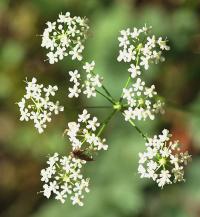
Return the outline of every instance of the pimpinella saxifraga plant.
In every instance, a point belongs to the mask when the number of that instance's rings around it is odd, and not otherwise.
[[[164,114],[164,103],[159,96],[154,85],[148,86],[144,80],[143,75],[149,68],[151,64],[157,64],[165,60],[164,55],[170,48],[167,43],[167,40],[152,34],[151,27],[145,26],[139,29],[136,28],[121,30],[118,38],[119,42],[119,53],[117,59],[120,62],[127,64],[127,72],[128,78],[117,100],[113,98],[112,94],[108,90],[103,83],[103,77],[95,72],[95,60],[85,60],[82,55],[89,28],[87,18],[76,17],[71,17],[69,11],[65,14],[60,14],[58,18],[55,22],[47,22],[47,27],[44,31],[42,37],[42,47],[46,48],[49,63],[53,64],[67,56],[73,60],[78,61],[80,67],[69,72],[70,80],[71,84],[68,88],[68,98],[77,98],[82,94],[89,98],[99,95],[104,98],[111,104],[112,112],[106,117],[104,122],[100,123],[96,117],[93,117],[85,108],[82,113],[77,115],[77,120],[69,123],[67,129],[64,129],[64,133],[71,145],[71,150],[67,156],[60,156],[56,153],[48,159],[46,168],[41,170],[41,181],[44,183],[42,193],[48,198],[53,195],[63,203],[69,198],[73,204],[83,205],[84,194],[89,192],[89,178],[84,178],[83,169],[86,163],[93,160],[98,152],[102,150],[106,151],[108,147],[106,139],[102,137],[104,130],[116,113],[121,113],[122,119],[126,121],[144,138],[146,151],[139,153],[139,161],[138,172],[141,178],[149,178],[156,182],[158,186],[162,188],[168,184],[184,181],[184,167],[192,157],[187,152],[181,153],[179,147],[179,141],[172,142],[170,139],[171,135],[167,129],[163,129],[160,135],[149,137],[135,124],[135,120],[154,120],[157,114]],[[36,78],[32,78],[31,82],[26,80],[26,93],[18,104],[21,115],[20,120],[33,121],[35,127],[39,133],[43,133],[47,125],[51,120],[52,114],[57,114],[64,111],[64,107],[60,105],[59,101],[54,102],[52,99],[56,94],[58,87],[50,85],[44,88],[43,84],[38,84]]]

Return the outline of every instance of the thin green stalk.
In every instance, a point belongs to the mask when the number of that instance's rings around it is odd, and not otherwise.
[[[124,87],[125,88],[127,88],[129,83],[131,79],[131,78],[130,74],[129,76]],[[122,93],[119,101],[121,104],[121,102],[123,98],[123,91]]]
[[[144,140],[148,142],[148,138],[147,137],[139,128],[132,120],[129,120],[129,122],[137,131],[144,139]]]
[[[118,110],[113,110],[112,112],[103,123],[97,135],[97,136],[101,136],[100,135],[104,129],[107,125],[108,123],[115,114],[117,111]]]
[[[94,108],[97,109],[95,108],[100,109],[106,109],[110,108],[110,109],[114,107],[112,106],[87,106],[83,108],[91,109],[90,108],[92,109]]]
[[[110,99],[113,101],[114,101],[113,97],[112,96],[106,87],[102,84],[101,88],[102,86],[102,88]],[[93,72],[92,73],[93,75],[97,75]]]
[[[143,130],[139,130],[141,129],[131,120],[129,120],[129,122],[137,131],[144,139],[144,140],[148,142],[148,138],[147,137],[142,131]],[[123,112],[122,114],[124,115]]]
[[[103,85],[102,84],[102,88],[109,97],[114,101],[113,97],[112,96],[105,86]]]
[[[115,102],[107,96],[99,91],[97,89],[96,92],[103,96],[105,98],[110,102],[113,104],[115,104]]]

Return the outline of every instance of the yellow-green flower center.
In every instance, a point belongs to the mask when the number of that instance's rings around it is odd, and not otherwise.
[[[166,159],[165,158],[161,158],[159,161],[159,164],[163,166],[166,164]]]

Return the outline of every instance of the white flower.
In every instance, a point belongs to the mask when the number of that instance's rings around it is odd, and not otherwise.
[[[56,62],[58,62],[57,54],[56,56],[53,52],[49,52],[48,54],[47,52],[47,56],[50,64],[54,64]]]
[[[47,165],[48,163],[51,168],[59,159],[58,157],[58,153],[54,153],[54,155],[50,157],[49,158],[47,162]]]
[[[97,126],[98,128],[100,125],[98,122],[97,118],[95,117],[93,117],[93,119],[88,121],[88,125],[86,126],[87,128],[93,130],[91,131],[95,131]]]
[[[82,55],[81,54],[84,48],[85,47],[80,44],[77,44],[73,49],[69,51],[69,53],[72,57],[72,60],[78,59],[76,60],[80,61],[82,60]]]
[[[76,84],[80,77],[80,73],[79,75],[78,70],[73,70],[75,71],[69,71],[69,74],[71,78],[70,77],[70,82],[74,82]]]
[[[154,34],[152,37],[147,37],[147,45],[153,48],[155,47],[156,43],[156,38]]]
[[[38,131],[40,133],[42,133],[46,127],[46,123],[51,121],[52,112],[57,115],[60,112],[64,110],[64,107],[63,107],[59,105],[59,101],[54,102],[50,101],[50,97],[55,95],[55,93],[58,89],[58,87],[49,85],[48,87],[45,87],[41,84],[37,84],[37,79],[32,77],[32,81],[26,81],[26,93],[19,103],[18,104],[21,116],[20,121],[26,120],[25,121],[33,120],[35,127]]]
[[[177,152],[179,147],[173,145],[173,142],[169,141],[171,136],[168,130],[164,129],[161,135],[157,136],[156,134],[153,138],[148,138],[146,143],[147,149],[145,153],[139,153],[139,161],[138,172],[142,178],[150,178],[157,182],[158,186],[162,188],[167,184],[171,184],[173,182],[177,182],[184,181],[184,173],[183,166],[187,164],[191,157],[187,152],[183,153]]]
[[[141,74],[140,67],[138,66],[133,65],[135,64],[131,64],[129,69],[127,70],[131,73],[131,77],[134,78],[139,75]]]
[[[46,183],[44,186],[43,184],[43,190],[44,188],[43,192],[44,196],[48,198],[50,198],[51,194],[51,190],[52,191],[50,187],[50,185],[49,187]]]
[[[140,65],[145,67],[143,68],[146,70],[148,70],[149,66],[149,59],[151,58],[143,56],[142,55]]]
[[[162,170],[160,174],[160,178],[157,179],[158,186],[162,188],[163,188],[163,186],[167,184],[171,184],[172,182],[170,180],[171,175],[168,170]]]
[[[65,191],[60,191],[62,192],[57,191],[59,192],[56,192],[56,195],[55,199],[61,201],[61,203],[64,203],[67,197],[67,195]]]
[[[75,85],[71,88],[70,86],[69,88],[69,92],[68,97],[70,98],[77,97],[75,98],[79,97],[80,92],[81,94],[81,89],[78,89],[80,88],[76,85]]]
[[[95,62],[93,61],[90,63],[86,62],[84,66],[83,65],[83,69],[87,72],[85,73],[91,73],[89,72],[93,71],[95,64]]]
[[[138,168],[138,173],[139,173],[141,178],[147,177],[147,173],[145,167],[144,169],[143,165],[140,164]]]
[[[46,92],[46,96],[48,97],[49,96],[55,96],[55,92],[59,89],[58,88],[57,86],[52,86],[50,85],[46,88],[44,88],[44,92]]]
[[[90,114],[87,113],[89,112],[85,109],[84,109],[82,114],[78,115],[79,117],[78,122],[85,122],[90,118]]]
[[[29,110],[26,108],[24,109],[20,109],[21,114],[20,121],[25,121],[23,120],[28,121],[30,117],[30,115]]]
[[[162,37],[159,37],[157,41],[158,45],[159,45],[161,50],[170,50],[170,47],[166,44],[167,40],[163,40]]]

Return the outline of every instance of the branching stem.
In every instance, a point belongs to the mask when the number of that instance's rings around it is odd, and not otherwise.
[[[100,136],[102,132],[107,125],[111,119],[115,114],[117,111],[118,110],[113,110],[112,112],[103,123],[97,135],[98,136]]]
[[[105,98],[110,102],[113,104],[115,104],[115,103],[112,98],[111,98],[107,96],[101,92],[97,90],[96,91],[96,92],[103,96]]]

